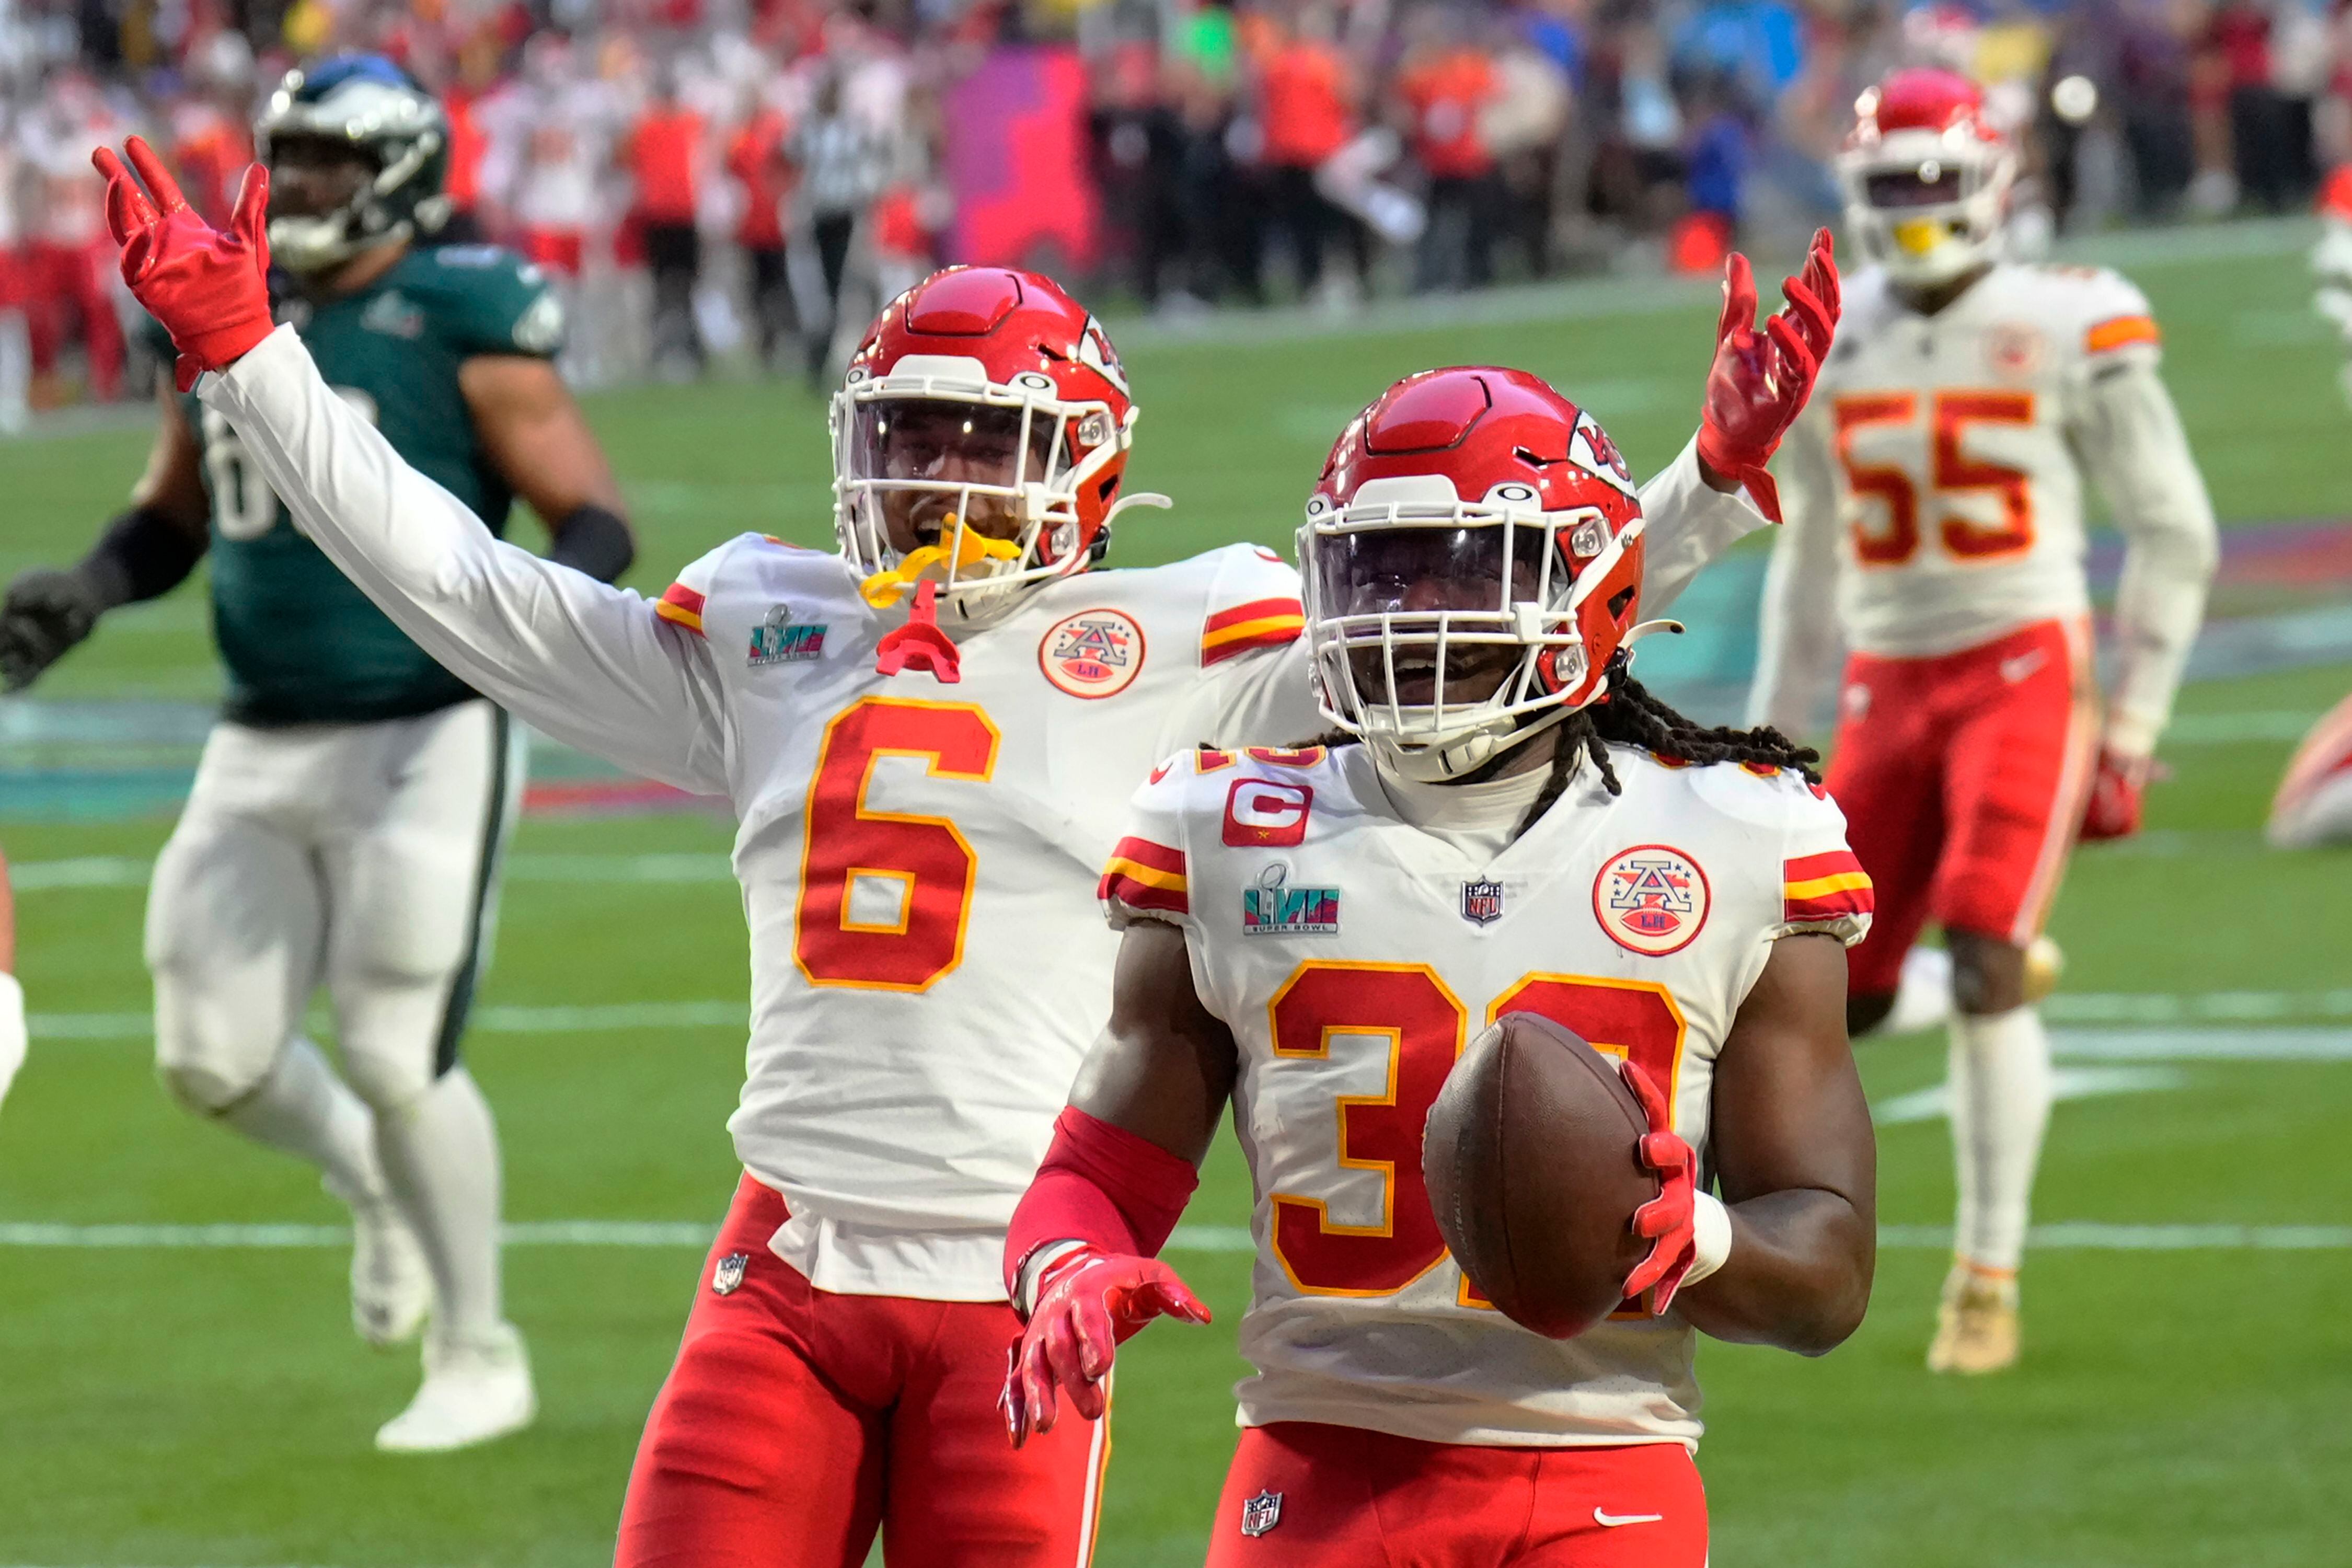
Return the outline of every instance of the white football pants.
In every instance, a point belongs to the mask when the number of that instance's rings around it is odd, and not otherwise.
[[[168,1089],[189,1109],[320,1167],[331,1188],[354,1205],[390,1199],[415,1234],[434,1279],[436,1338],[450,1342],[498,1335],[503,1323],[498,1240],[501,1183],[494,1119],[457,1055],[469,1006],[489,958],[499,867],[524,781],[520,730],[488,701],[473,700],[414,720],[267,731],[223,722],[209,736],[188,806],[157,864],[148,911],[145,951],[155,985],[158,1069]],[[301,1032],[309,999],[324,983],[349,1087],[338,1082]]]
[[[189,803],[155,867],[146,922],[145,956],[154,979],[159,1071],[175,1096],[201,1112],[225,1110],[257,1087],[302,1024],[311,994],[325,984],[348,1081],[379,1112],[412,1105],[455,1065],[467,1011],[491,952],[499,862],[518,809],[524,774],[520,729],[488,701],[472,700],[415,720],[261,730],[223,721],[208,736]]]

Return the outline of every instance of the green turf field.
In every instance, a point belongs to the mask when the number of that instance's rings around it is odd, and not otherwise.
[[[1701,1361],[1713,1428],[1700,1457],[1714,1504],[1716,1563],[2259,1567],[2347,1562],[2340,1519],[2352,1453],[2352,854],[2275,855],[2256,830],[2295,728],[2352,687],[2352,663],[2193,684],[2144,841],[2084,852],[2053,922],[2074,962],[2052,1013],[2077,1094],[2056,1112],[2036,1218],[2064,1226],[2028,1268],[2026,1362],[2000,1380],[1956,1384],[1920,1369],[1951,1199],[1943,1122],[1895,1111],[1941,1079],[1940,1037],[1869,1045],[1864,1071],[1883,1109],[1881,1216],[1891,1228],[1870,1320],[1852,1343],[1822,1361],[1710,1345]],[[118,1247],[0,1245],[0,1564],[439,1568],[605,1562],[629,1457],[696,1286],[699,1251],[658,1229],[626,1246],[534,1237],[507,1254],[511,1311],[530,1337],[544,1407],[536,1429],[483,1451],[430,1459],[378,1457],[369,1436],[414,1389],[414,1356],[366,1352],[346,1327],[342,1252],[328,1246],[168,1247],[206,1224],[332,1226],[338,1210],[302,1170],[197,1124],[168,1105],[149,1071],[137,871],[168,834],[169,816],[63,818],[0,819],[0,846],[23,868],[21,975],[45,1031],[0,1123],[0,1240],[110,1238]],[[716,1223],[735,1175],[721,1124],[740,1082],[742,1033],[723,1016],[748,987],[739,900],[722,866],[729,825],[692,815],[525,821],[471,1060],[502,1121],[511,1220]],[[1242,536],[1286,545],[1306,488],[1339,423],[1396,374],[1486,357],[1533,367],[1588,399],[1643,470],[1666,459],[1692,423],[1713,309],[1706,289],[1628,282],[1432,329],[1334,335],[1282,318],[1195,342],[1131,333],[1127,355],[1146,415],[1133,479],[1181,503],[1125,523],[1115,563],[1148,563]],[[2131,254],[2170,336],[2170,376],[2223,516],[2242,522],[2352,511],[2351,426],[2299,253],[2272,231],[2221,231],[2192,255]],[[736,530],[829,539],[822,405],[793,389],[712,385],[602,396],[591,410],[632,490],[645,588]],[[1154,1328],[1124,1353],[1102,1564],[1197,1563],[1231,1436],[1232,1322],[1246,1302],[1246,1255],[1193,1248],[1174,1258],[1221,1314],[1212,1329]],[[0,447],[0,574],[78,552],[136,475],[145,435],[121,430]],[[197,592],[119,616],[37,690],[44,701],[200,700],[216,689]],[[1191,1222],[1242,1224],[1247,1184],[1230,1143],[1218,1152]],[[568,1028],[545,1008],[707,1004],[678,1024]],[[105,758],[0,750],[0,772]]]

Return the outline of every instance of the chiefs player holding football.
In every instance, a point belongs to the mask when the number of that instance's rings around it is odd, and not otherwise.
[[[860,1563],[878,1527],[893,1563],[1068,1563],[1090,1553],[1105,1433],[1078,1422],[1014,1453],[994,1410],[1015,1322],[1001,1279],[1004,1233],[1101,1016],[1118,947],[1085,896],[1118,837],[1123,800],[1152,760],[1199,738],[1287,739],[1311,726],[1297,574],[1271,552],[1240,545],[1152,571],[1085,572],[1118,510],[1136,413],[1116,355],[1094,321],[1046,279],[997,268],[949,269],[892,303],[856,357],[834,405],[838,556],[746,534],[703,557],[654,604],[507,547],[342,407],[289,334],[269,329],[257,236],[207,229],[136,141],[129,149],[156,202],[104,153],[127,282],[208,375],[199,392],[237,430],[309,535],[424,647],[536,726],[647,776],[732,803],[754,974],[748,1080],[730,1128],[747,1172],[710,1260],[677,1363],[651,1415],[622,1514],[620,1563]],[[1755,330],[1752,288],[1732,288],[1702,439],[1646,492],[1677,541],[1651,572],[1666,594],[1758,516],[1728,491],[1757,478],[1828,347],[1837,293],[1824,243],[1783,317]]]
[[[1853,957],[1849,1023],[1857,1035],[1886,1016],[1906,955],[1929,918],[1942,926],[1952,963],[1949,1089],[1959,1195],[1955,1252],[1928,1363],[1938,1372],[1989,1373],[2014,1363],[2018,1342],[2016,1276],[2050,1094],[2048,1047],[2029,985],[2028,962],[2074,837],[2116,837],[2137,830],[2143,787],[2200,620],[2217,548],[2210,504],[2158,371],[2158,331],[2140,290],[2109,270],[2010,264],[1998,257],[2015,150],[1988,121],[1976,87],[1944,70],[1905,69],[1864,93],[1838,163],[1851,224],[1874,264],[1855,280],[1847,324],[1823,373],[1825,391],[1782,457],[1790,515],[1767,585],[1764,658],[1749,716],[1801,734],[1842,631],[1850,647],[1828,786],[1848,816],[1852,845],[1880,890],[1878,923]],[[2092,666],[2082,492],[2086,472],[2105,494],[2127,542],[2116,613],[2119,660],[2103,719]]]
[[[1701,729],[1654,700],[1628,673],[1640,625],[1643,510],[1593,420],[1529,374],[1478,367],[1427,373],[1396,384],[1348,428],[1332,453],[1299,536],[1307,633],[1330,742],[1290,750],[1195,751],[1164,763],[1139,793],[1100,889],[1122,941],[1112,1018],[1080,1076],[1051,1153],[1014,1217],[1005,1261],[1015,1303],[1034,1305],[1006,1395],[1014,1436],[1058,1429],[1059,1394],[1097,1415],[1116,1339],[1164,1311],[1198,1321],[1202,1311],[1156,1254],[1173,1226],[1229,1099],[1253,1174],[1258,1262],[1240,1345],[1256,1371],[1239,1385],[1243,1433],[1213,1530],[1209,1563],[1700,1565],[1706,1558],[1693,1331],[1819,1353],[1843,1341],[1864,1316],[1874,1256],[1874,1136],[1843,1028],[1844,951],[1868,926],[1872,895],[1803,752],[1775,732]],[[1656,1238],[1617,1318],[1564,1342],[1523,1330],[1486,1304],[1445,1249],[1422,1176],[1423,1123],[1465,1041],[1497,1016],[1536,1011],[1623,1058],[1653,1127],[1642,1153],[1669,1179],[1635,1226]],[[1720,1183],[1724,1198],[1693,1193],[1692,1171]]]

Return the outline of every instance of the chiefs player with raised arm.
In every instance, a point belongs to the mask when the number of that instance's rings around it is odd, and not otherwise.
[[[1842,633],[1850,647],[1828,785],[1849,817],[1853,847],[1880,889],[1879,922],[1853,957],[1849,1024],[1858,1035],[1888,1013],[1906,955],[1928,919],[1942,926],[1951,962],[1950,1090],[1959,1197],[1956,1245],[1928,1364],[1940,1372],[1990,1373],[2017,1357],[2016,1276],[2050,1094],[2048,1047],[2028,983],[2028,962],[2074,839],[2121,837],[2137,829],[2142,789],[2199,623],[2217,548],[2210,503],[2158,371],[2158,331],[2140,290],[2110,270],[2003,262],[2000,237],[2016,151],[1987,121],[1978,89],[1944,70],[1905,69],[1865,92],[1838,163],[1852,226],[1874,265],[1861,275],[1818,402],[1789,443],[1779,471],[1790,502],[1766,591],[1765,654],[1749,717],[1802,733]],[[2104,491],[2127,545],[2114,613],[2119,658],[2103,712],[2092,667],[2083,498],[2085,474]]]
[[[260,302],[256,236],[205,229],[133,142],[153,204],[109,155],[113,219],[131,287],[209,374],[200,384],[318,545],[435,657],[539,728],[649,777],[731,802],[754,975],[748,1079],[730,1128],[746,1172],[638,1454],[620,1525],[622,1564],[859,1564],[878,1528],[894,1564],[1069,1564],[1090,1553],[1105,1432],[1077,1422],[1015,1454],[994,1410],[1014,1322],[1001,1278],[1005,1226],[1037,1165],[1108,998],[1118,943],[1087,908],[1096,871],[1118,840],[1122,800],[1155,758],[1203,737],[1286,740],[1311,727],[1297,574],[1272,552],[1239,545],[1150,571],[1087,572],[1118,510],[1136,413],[1117,357],[1096,322],[1047,279],[998,268],[949,269],[893,301],[854,360],[833,405],[839,555],[745,534],[704,556],[650,604],[504,545],[342,406]],[[1829,344],[1835,281],[1824,253],[1763,333],[1740,288],[1710,384],[1705,461],[1687,452],[1647,493],[1674,538],[1652,578],[1664,595],[1758,517],[1727,490],[1759,472]]]
[[[1056,1430],[1060,1394],[1097,1414],[1117,1340],[1162,1311],[1198,1321],[1201,1310],[1157,1253],[1229,1101],[1253,1176],[1257,1266],[1240,1346],[1256,1371],[1238,1386],[1243,1431],[1211,1538],[1210,1565],[1504,1564],[1526,1568],[1698,1568],[1706,1557],[1693,1331],[1822,1353],[1863,1318],[1874,1258],[1873,1131],[1843,1029],[1844,947],[1868,929],[1870,898],[1832,805],[1784,737],[1696,727],[1632,679],[1627,655],[1642,626],[1643,509],[1594,420],[1529,374],[1478,367],[1426,373],[1398,383],[1346,429],[1308,505],[1299,541],[1308,636],[1330,743],[1178,755],[1140,789],[1099,890],[1122,937],[1112,1016],[1081,1073],[1049,1158],[1015,1215],[1005,1257],[1010,1289],[1028,1318],[1005,1397],[1013,1438]],[[1537,1011],[1619,1056],[1648,1114],[1666,1195],[1636,1218],[1657,1239],[1614,1319],[1564,1342],[1525,1331],[1487,1306],[1446,1252],[1421,1176],[1423,1123],[1466,1040],[1505,1013]]]

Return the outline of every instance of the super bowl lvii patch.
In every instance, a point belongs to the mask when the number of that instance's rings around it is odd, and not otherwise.
[[[762,622],[751,630],[748,663],[753,667],[814,660],[823,655],[828,628],[824,623],[794,623],[789,605],[778,604],[773,605]]]

